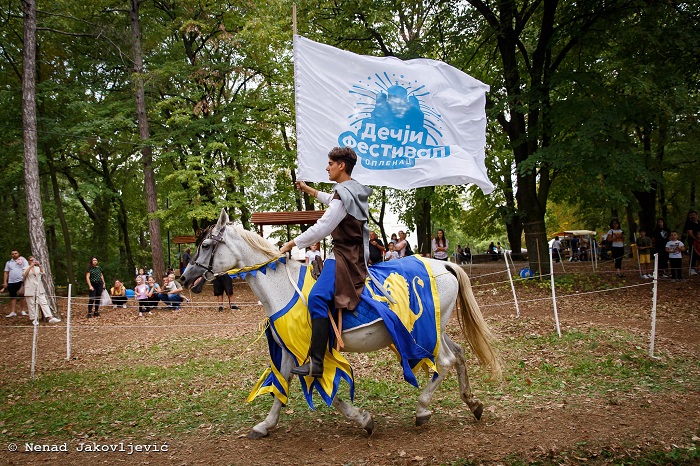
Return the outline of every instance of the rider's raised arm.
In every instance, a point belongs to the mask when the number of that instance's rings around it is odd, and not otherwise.
[[[326,205],[330,205],[332,201],[333,197],[333,193],[329,193],[318,191],[317,192],[315,197],[322,203]]]
[[[294,240],[295,245],[300,248],[306,248],[320,241],[331,233],[348,214],[341,200],[339,199],[334,199],[329,202],[329,206],[323,216],[312,226]],[[327,193],[318,193],[322,195]]]

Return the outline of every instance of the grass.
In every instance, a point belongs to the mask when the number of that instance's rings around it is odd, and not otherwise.
[[[252,403],[245,403],[248,393],[268,363],[263,342],[257,342],[256,350],[234,355],[230,347],[245,347],[246,343],[229,339],[187,337],[152,345],[130,347],[111,355],[111,362],[96,362],[94,366],[40,374],[32,383],[6,379],[0,389],[0,396],[5,402],[0,410],[0,441],[30,441],[34,439],[115,438],[186,435],[204,427],[219,433],[246,432],[266,414],[271,405],[271,397],[259,397]],[[527,333],[521,328],[503,328],[502,348],[505,364],[503,382],[485,382],[481,370],[470,364],[469,371],[473,387],[482,400],[504,412],[523,409],[565,399],[574,401],[583,397],[610,401],[627,393],[667,393],[684,394],[700,387],[700,366],[697,360],[664,355],[659,359],[649,358],[640,336],[614,329],[582,329],[569,331],[559,338],[554,334]],[[365,406],[376,414],[412,420],[419,391],[404,381],[392,352],[384,351],[365,355],[354,355],[349,358],[358,371],[356,386],[356,406]],[[295,382],[289,403],[283,410],[284,422],[307,425],[336,412],[323,407],[310,412]],[[458,395],[456,377],[450,376],[436,393],[433,405],[439,410],[467,410]],[[677,451],[681,462],[687,456],[697,460],[697,452]],[[651,458],[647,464],[677,464],[668,459],[656,463]],[[340,396],[347,399],[347,384],[342,385]],[[420,374],[419,381],[424,382],[426,376]]]

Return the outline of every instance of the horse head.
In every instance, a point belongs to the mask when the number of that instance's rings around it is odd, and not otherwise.
[[[200,293],[206,281],[210,281],[229,270],[235,266],[235,258],[226,253],[232,252],[227,246],[225,238],[227,234],[227,227],[232,228],[229,222],[229,216],[223,208],[216,224],[206,229],[202,235],[202,239],[195,254],[181,276],[180,281],[185,289],[190,288],[193,292]]]

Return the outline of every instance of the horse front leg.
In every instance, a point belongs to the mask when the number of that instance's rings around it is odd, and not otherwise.
[[[451,340],[449,336],[445,335],[445,339],[456,358],[456,369],[460,390],[460,397],[467,405],[477,420],[480,420],[483,412],[483,405],[478,399],[474,398],[470,386],[469,380],[466,369],[466,360],[463,348],[458,344]]]
[[[455,362],[455,357],[447,346],[443,343],[440,348],[436,362],[438,376],[430,380],[418,399],[415,422],[416,426],[421,426],[428,422],[432,415],[432,411],[428,408],[435,391],[439,386],[451,369]]]
[[[286,405],[275,396],[273,404],[268,414],[264,420],[258,424],[248,433],[247,437],[250,439],[257,439],[269,436],[269,430],[275,427],[278,422],[281,410]],[[280,373],[287,381],[287,386],[291,388],[291,381],[292,377],[291,370],[293,366],[292,357],[285,352],[284,351],[282,358]]]
[[[351,404],[344,401],[338,396],[336,396],[331,404],[348,419],[357,423],[370,435],[373,433],[374,425],[373,416],[368,412],[357,408]]]

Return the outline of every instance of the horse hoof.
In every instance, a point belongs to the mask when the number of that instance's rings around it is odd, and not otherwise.
[[[428,422],[430,419],[432,415],[430,414],[428,415],[421,416],[419,417],[417,416],[415,420],[416,427],[417,426],[421,426]]]
[[[364,428],[368,435],[369,436],[371,436],[373,432],[374,428],[374,422],[373,417],[370,417],[370,419],[368,423]]]
[[[476,420],[480,420],[483,412],[483,404],[479,403],[477,407],[473,410],[473,415],[475,416]]]
[[[268,432],[262,433],[255,430],[251,430],[247,436],[248,439],[256,440],[262,438],[263,438],[268,436]]]

